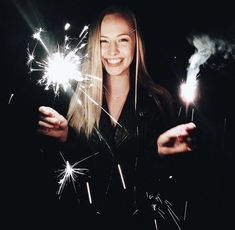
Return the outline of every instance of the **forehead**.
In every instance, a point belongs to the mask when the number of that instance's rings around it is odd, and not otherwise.
[[[101,24],[101,35],[103,36],[111,34],[114,35],[122,34],[122,33],[126,34],[130,33],[133,29],[129,20],[122,15],[118,14],[109,14],[104,17]]]

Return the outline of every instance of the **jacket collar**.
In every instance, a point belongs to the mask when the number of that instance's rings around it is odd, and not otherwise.
[[[118,121],[118,123],[115,128],[111,126],[111,121],[109,115],[107,115],[103,110],[102,112],[100,122],[100,133],[111,146],[116,147],[120,146],[127,138],[131,136],[136,134],[136,130],[137,122],[135,110],[134,105],[134,95],[133,91],[130,91],[128,95],[122,111]],[[105,98],[104,96],[103,103],[102,107],[103,106],[104,110],[108,111],[107,103]]]

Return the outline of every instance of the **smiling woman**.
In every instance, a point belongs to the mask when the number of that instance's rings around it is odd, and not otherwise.
[[[88,58],[82,71],[92,77],[94,81],[82,88],[79,82],[67,112],[67,105],[71,95],[62,92],[54,101],[54,93],[43,89],[30,78],[25,64],[27,43],[32,31],[29,25],[42,26],[49,32],[53,28],[53,36],[57,38],[58,31],[65,22],[71,23],[71,29],[80,32],[83,25],[88,23],[111,0],[89,1],[59,0],[44,1],[36,0],[19,1],[21,0],[7,1],[2,0],[0,11],[3,45],[3,86],[1,92],[7,90],[6,109],[1,109],[4,116],[2,122],[5,127],[2,132],[6,138],[2,160],[7,176],[3,178],[3,209],[8,218],[2,217],[9,229],[48,229],[52,230],[65,229],[151,230],[234,229],[234,204],[234,163],[232,113],[223,120],[223,124],[214,122],[222,114],[223,106],[233,107],[232,95],[228,101],[224,95],[232,94],[232,81],[228,81],[221,91],[222,81],[213,74],[201,73],[201,97],[200,114],[212,116],[202,116],[202,121],[198,124],[199,113],[194,117],[197,124],[197,135],[202,143],[197,150],[192,151],[191,133],[196,128],[192,123],[171,128],[171,100],[166,90],[153,82],[146,68],[144,46],[140,31],[144,32],[149,57],[148,62],[156,82],[164,82],[172,88],[178,86],[168,81],[176,75],[168,75],[174,65],[179,64],[180,55],[184,55],[187,64],[189,47],[182,47],[180,42],[185,40],[185,34],[194,29],[200,30],[225,28],[229,24],[234,24],[234,13],[227,10],[220,4],[219,10],[214,10],[215,2],[208,8],[205,3],[187,7],[177,2],[163,1],[156,6],[145,1],[123,1],[133,8],[141,20],[137,22],[135,15],[125,8],[107,8],[89,28]],[[55,79],[65,70],[61,64],[56,70]],[[35,119],[39,133],[35,135]],[[186,65],[180,67],[180,73],[184,72]],[[158,46],[164,55],[159,57]],[[20,6],[18,12],[12,2]],[[169,57],[169,65],[163,62]],[[205,124],[205,118],[211,122]],[[235,65],[231,63],[233,71]],[[46,107],[53,104],[53,108]]]
[[[40,107],[39,133],[53,138],[62,143],[61,149],[66,157],[65,161],[72,167],[65,167],[63,175],[66,175],[67,169],[72,178],[79,175],[75,172],[80,172],[78,168],[73,168],[82,162],[82,168],[86,168],[85,172],[80,180],[73,180],[72,184],[65,187],[60,197],[62,208],[69,206],[71,210],[66,209],[66,212],[72,220],[79,212],[83,218],[78,221],[82,229],[98,228],[103,230],[108,229],[155,229],[157,224],[161,228],[168,227],[176,228],[184,223],[174,222],[169,210],[158,222],[154,208],[155,202],[152,197],[162,197],[166,199],[165,194],[158,195],[162,189],[156,182],[161,175],[169,174],[161,166],[166,156],[192,151],[190,133],[197,127],[192,123],[179,125],[171,128],[173,124],[170,95],[167,90],[153,82],[146,68],[143,43],[135,16],[132,12],[125,8],[110,7],[103,12],[96,23],[90,27],[87,50],[88,58],[83,70],[85,74],[95,77],[91,87],[80,88],[78,84],[70,103],[67,115],[67,119],[52,108],[44,106]],[[175,204],[172,208],[178,215],[183,214],[178,210],[179,206]],[[162,208],[166,211],[170,206],[166,202]],[[180,206],[184,205],[185,199],[180,201]],[[72,185],[79,194],[74,193]],[[80,204],[76,204],[79,197]]]

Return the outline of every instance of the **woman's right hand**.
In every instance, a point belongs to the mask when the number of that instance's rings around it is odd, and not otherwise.
[[[66,142],[68,134],[68,123],[66,119],[60,114],[55,110],[50,107],[42,106],[40,106],[39,109],[40,114],[40,118],[38,122],[38,132],[44,135],[46,135],[55,138],[59,141],[63,143]]]

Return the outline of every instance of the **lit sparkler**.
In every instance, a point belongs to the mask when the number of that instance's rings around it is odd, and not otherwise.
[[[59,87],[62,86],[65,91],[71,86],[71,81],[75,80],[76,81],[82,83],[86,83],[95,78],[91,76],[84,76],[81,72],[81,66],[84,60],[87,56],[83,51],[83,49],[86,45],[85,39],[88,33],[88,26],[85,26],[79,36],[79,40],[73,48],[72,45],[72,41],[76,40],[68,37],[66,34],[63,45],[58,45],[55,47],[50,47],[44,42],[42,34],[46,32],[41,28],[40,28],[34,33],[32,37],[37,41],[31,52],[29,46],[27,51],[28,55],[27,65],[29,66],[30,72],[34,72],[38,71],[43,73],[42,78],[38,82],[40,84],[45,86],[45,89],[53,88],[55,94],[58,94]],[[46,52],[47,56],[45,59],[37,60],[36,54],[36,50],[38,46],[39,42],[43,48]],[[68,30],[71,24],[67,23],[63,29]]]
[[[207,36],[203,36],[205,37],[194,37],[193,41],[192,42],[196,49],[195,53],[190,57],[189,61],[189,65],[187,71],[187,75],[186,82],[181,84],[180,93],[180,95],[182,99],[186,104],[186,110],[188,110],[188,106],[194,104],[194,101],[196,98],[198,86],[197,78],[200,70],[200,66],[206,62],[211,55],[215,53],[215,45],[211,44],[210,38]],[[194,107],[192,107],[191,121],[193,121],[194,111]]]
[[[79,39],[74,39],[70,38],[66,35],[62,46],[57,45],[55,52],[55,47],[49,48],[44,41],[42,34],[46,32],[41,28],[37,29],[32,37],[37,41],[31,52],[28,46],[27,52],[28,56],[27,64],[30,69],[30,73],[35,72],[42,72],[43,74],[38,82],[40,85],[44,85],[46,90],[53,88],[55,95],[57,95],[61,86],[66,92],[68,88],[73,92],[71,84],[74,80],[78,82],[80,91],[93,103],[101,108],[115,123],[121,127],[117,120],[113,117],[100,105],[92,98],[86,93],[84,89],[92,87],[95,81],[101,81],[101,79],[95,76],[88,75],[81,72],[81,68],[87,57],[87,54],[84,54],[83,48],[88,44],[84,40],[86,39],[88,32],[88,26],[84,26],[83,29],[79,35]],[[40,43],[45,51],[47,55],[46,59],[38,61],[36,55],[36,50],[38,46],[38,43]],[[66,23],[63,30],[67,31],[70,27],[70,23]],[[79,40],[73,47],[71,43],[75,40]],[[82,103],[78,97],[77,101],[80,106]]]

